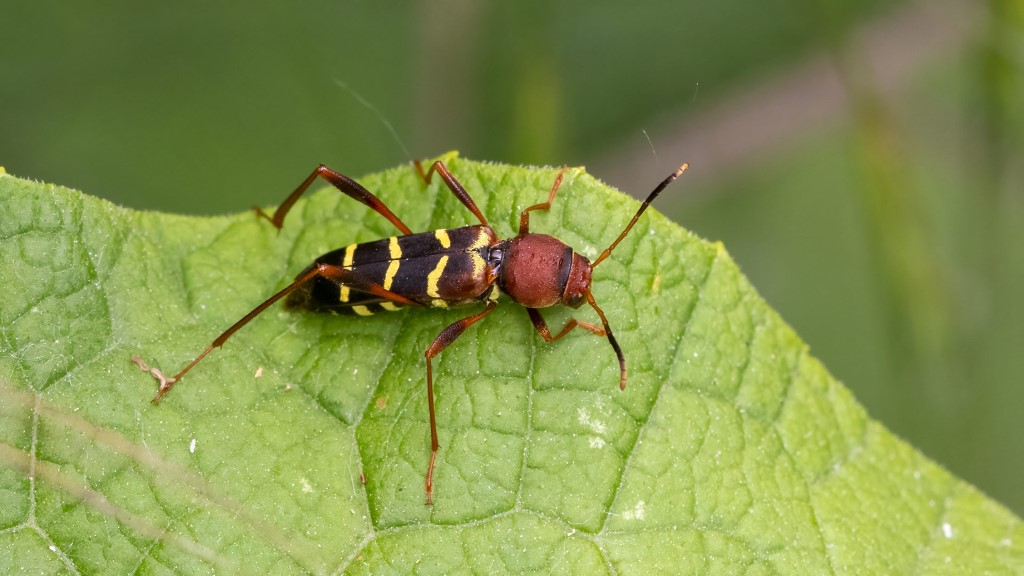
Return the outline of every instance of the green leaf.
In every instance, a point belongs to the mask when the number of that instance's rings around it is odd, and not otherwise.
[[[872,421],[750,286],[721,246],[697,239],[651,210],[596,274],[594,290],[630,362],[629,387],[619,391],[615,358],[606,341],[579,330],[557,343],[544,344],[520,307],[507,302],[445,351],[435,365],[440,441],[434,506],[424,506],[423,477],[430,456],[423,352],[441,329],[470,311],[413,310],[361,319],[269,309],[185,377],[158,407],[150,404],[156,382],[128,360],[135,354],[168,373],[177,372],[218,334],[327,250],[393,234],[388,222],[333,190],[320,191],[296,205],[280,233],[248,212],[214,219],[129,211],[70,190],[0,175],[0,556],[1,573],[104,573],[603,574],[1024,574],[1024,526],[1012,514],[940,468]],[[556,235],[592,258],[611,242],[636,209],[636,203],[572,168],[550,213],[535,213],[531,229]],[[520,209],[545,199],[557,170],[482,164],[447,156],[449,163],[503,238],[513,234]],[[438,181],[424,188],[408,165],[362,179],[415,231],[473,223],[472,217]],[[570,316],[567,310],[550,310],[547,321],[556,329]],[[594,322],[593,312],[584,307],[574,314]]]

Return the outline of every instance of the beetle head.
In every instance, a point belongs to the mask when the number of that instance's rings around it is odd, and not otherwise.
[[[570,267],[561,298],[561,304],[574,308],[578,308],[587,301],[587,297],[591,284],[592,277],[591,270],[592,269],[590,261],[585,257],[573,251],[572,254]]]

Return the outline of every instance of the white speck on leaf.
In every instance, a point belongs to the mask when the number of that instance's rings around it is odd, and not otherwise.
[[[260,378],[263,374],[263,367],[258,367],[254,375],[254,378]]]
[[[590,448],[595,449],[599,449],[604,447],[606,443],[604,439],[600,437],[596,436],[592,436],[589,440],[589,444]]]
[[[197,441],[195,438],[192,438],[189,445],[189,453],[194,454],[195,452]]]
[[[313,493],[313,488],[309,481],[305,478],[301,478],[300,481],[303,493]]]
[[[646,506],[644,500],[639,500],[633,508],[632,510],[625,511],[622,517],[626,520],[642,520],[645,518]]]
[[[604,434],[607,430],[605,423],[599,420],[592,419],[591,417],[585,408],[578,408],[578,420],[581,425],[597,434]]]
[[[952,526],[948,522],[942,524],[942,528],[943,534],[947,539],[951,539],[954,535]]]

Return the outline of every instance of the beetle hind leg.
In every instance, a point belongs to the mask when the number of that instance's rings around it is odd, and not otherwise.
[[[321,164],[279,205],[272,216],[267,214],[260,207],[255,207],[257,216],[266,219],[277,229],[281,229],[285,217],[295,203],[318,177],[328,182],[341,192],[369,207],[388,220],[406,235],[412,234],[411,230],[378,198],[354,180]]]
[[[324,263],[318,263],[307,268],[295,281],[260,304],[218,336],[214,341],[183,369],[170,379],[157,372],[150,372],[160,383],[159,391],[151,402],[158,404],[163,396],[167,394],[178,381],[213,350],[220,347],[236,332],[279,300],[301,289],[307,289],[309,284],[319,277],[332,281],[401,305],[410,306],[422,306],[421,304],[389,290],[352,270]]]

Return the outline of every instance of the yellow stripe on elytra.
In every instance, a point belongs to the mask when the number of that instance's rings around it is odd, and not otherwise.
[[[373,314],[367,306],[361,305],[355,305],[357,306],[352,306],[352,310],[357,314],[361,316],[370,316]]]
[[[443,255],[439,260],[433,271],[428,274],[426,291],[428,295],[434,298],[439,298],[438,284],[446,266],[448,259],[448,255]]]
[[[354,256],[357,245],[355,244],[351,244],[346,246],[343,259],[343,268],[347,269],[351,269],[354,260]],[[350,297],[350,288],[346,285],[342,285],[340,288],[340,293],[339,297],[341,302],[348,302]]]
[[[387,269],[385,275],[382,285],[385,290],[391,290],[391,288],[394,278],[398,272],[400,265],[400,260],[391,260]]]
[[[482,256],[477,252],[469,252],[472,261],[473,269],[473,277],[476,278],[482,277],[486,264],[486,263]]]
[[[444,249],[447,249],[451,247],[451,242],[450,237],[446,229],[439,229],[435,231],[435,236],[436,238]]]
[[[389,250],[390,262],[386,271],[382,285],[385,290],[390,290],[394,279],[400,267],[400,259],[402,255],[402,251],[397,237],[391,237],[389,240]]]
[[[481,248],[490,244],[490,236],[485,228],[481,228],[478,232],[478,236],[468,249],[469,250],[475,250]]]
[[[392,302],[386,301],[379,304],[383,309],[389,311],[397,311],[401,309],[395,304]]]

